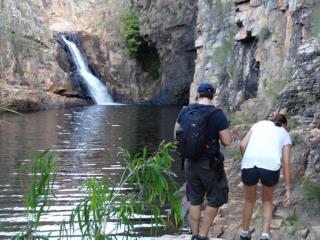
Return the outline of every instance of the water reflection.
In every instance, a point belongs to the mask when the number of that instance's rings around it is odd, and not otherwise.
[[[74,206],[82,197],[78,190],[84,180],[94,176],[98,178],[118,181],[123,170],[123,161],[118,156],[119,149],[124,146],[131,151],[140,150],[144,145],[153,151],[162,140],[172,140],[172,131],[178,108],[172,107],[116,105],[112,106],[93,106],[71,109],[50,110],[31,113],[27,113],[23,116],[1,113],[0,120],[5,120],[7,124],[0,124],[0,219],[1,223],[0,230],[0,238],[6,238],[13,234],[15,226],[23,226],[27,223],[23,215],[23,203],[22,194],[26,191],[19,186],[20,177],[19,170],[23,162],[28,162],[28,156],[31,150],[52,149],[57,152],[57,160],[59,167],[55,188],[56,198],[48,215],[44,216],[41,227],[42,231],[58,230],[59,224],[70,212]],[[177,169],[177,173],[181,174],[179,161],[175,165]],[[143,223],[139,228],[149,228],[148,223]]]

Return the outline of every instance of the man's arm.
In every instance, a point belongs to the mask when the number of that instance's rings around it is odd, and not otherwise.
[[[180,124],[176,122],[175,124],[174,131],[173,135],[175,140],[176,140],[176,131],[180,129]]]
[[[221,131],[219,131],[219,136],[221,144],[225,146],[229,146],[231,144],[232,140],[231,134],[228,128],[226,129],[225,129]]]
[[[243,139],[240,144],[240,150],[241,156],[243,156],[247,147],[248,144],[251,136],[252,134],[252,130],[250,130]]]

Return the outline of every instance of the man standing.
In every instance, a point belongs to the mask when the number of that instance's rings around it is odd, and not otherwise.
[[[218,163],[210,150],[215,148],[220,154],[220,147],[219,140],[222,145],[227,146],[231,144],[231,135],[228,128],[228,123],[225,115],[223,111],[214,107],[212,101],[215,90],[212,85],[205,83],[201,83],[198,88],[197,93],[198,102],[190,105],[182,109],[178,116],[174,130],[174,137],[176,138],[178,132],[184,128],[185,119],[189,112],[196,109],[204,114],[208,114],[206,120],[205,134],[208,138],[205,149],[201,155],[196,159],[185,158],[184,168],[187,185],[186,190],[187,199],[190,203],[189,214],[192,231],[192,236],[191,240],[207,240],[210,227],[217,214],[219,207],[228,201],[228,184],[223,166],[223,162]],[[201,208],[205,194],[207,199],[207,205],[204,214],[202,223],[200,227]]]

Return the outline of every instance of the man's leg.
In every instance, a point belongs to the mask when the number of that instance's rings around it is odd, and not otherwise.
[[[191,225],[192,231],[192,235],[197,235],[199,232],[199,227],[201,212],[201,205],[191,205],[189,209],[189,214]]]
[[[273,208],[272,206],[273,198],[273,194],[276,187],[276,185],[271,187],[268,187],[264,185],[262,185],[262,198],[263,208],[264,218],[263,229],[263,233],[269,233],[270,229],[270,224],[271,224]]]
[[[202,224],[200,228],[199,234],[201,237],[205,237],[209,235],[208,234],[210,227],[216,216],[218,212],[218,208],[214,208],[209,206],[207,206],[205,210]]]
[[[246,185],[244,184],[245,197],[245,201],[243,211],[242,226],[243,230],[248,231],[249,231],[250,222],[252,217],[253,210],[256,200],[256,189],[257,185],[251,185],[253,186]]]

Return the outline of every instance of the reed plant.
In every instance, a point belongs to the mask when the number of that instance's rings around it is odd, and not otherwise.
[[[149,153],[146,147],[141,153],[132,154],[126,149],[121,150],[121,156],[125,159],[126,166],[119,183],[115,184],[115,182],[93,178],[86,181],[80,189],[84,197],[80,201],[75,207],[67,220],[60,224],[60,228],[59,239],[68,239],[75,235],[81,234],[81,239],[112,239],[116,237],[120,229],[123,236],[128,237],[135,234],[134,223],[143,221],[142,214],[149,214],[151,219],[151,230],[150,235],[156,235],[159,226],[166,226],[173,224],[178,225],[183,222],[183,217],[179,192],[178,185],[175,180],[176,175],[172,172],[171,167],[173,160],[171,152],[175,150],[175,144],[162,142],[154,153]],[[41,216],[48,210],[50,205],[49,198],[54,198],[53,189],[53,185],[56,174],[56,166],[54,162],[54,154],[48,150],[37,155],[32,163],[30,168],[23,168],[27,171],[32,173],[26,175],[31,177],[29,190],[25,200],[25,204],[26,214],[29,220],[28,225],[23,230],[12,239],[47,239],[49,236],[42,236],[36,232],[41,222]],[[163,208],[168,208],[172,211],[167,211],[167,215],[163,214]],[[24,183],[29,182],[25,178]],[[106,232],[107,226],[110,231]]]
[[[134,234],[134,223],[142,220],[141,215],[147,212],[151,217],[151,235],[156,234],[159,226],[167,226],[173,220],[176,225],[182,223],[183,217],[179,193],[178,184],[174,181],[176,176],[171,169],[172,159],[170,152],[175,149],[174,143],[166,143],[162,142],[154,153],[150,154],[145,147],[141,153],[132,155],[128,150],[124,149],[120,153],[126,163],[126,167],[118,184],[115,184],[109,181],[100,180],[93,178],[87,181],[82,189],[85,196],[79,203],[73,211],[69,220],[69,230],[66,226],[66,223],[62,223],[60,235],[71,235],[80,230],[83,239],[112,239],[117,233],[119,229],[122,229],[122,233],[127,237]],[[105,233],[106,224],[113,224],[113,230],[109,233]],[[169,211],[167,216],[163,216],[162,208],[170,206],[171,212]],[[127,189],[126,195],[122,193],[124,188]],[[116,223],[113,222],[116,218]]]
[[[37,233],[37,230],[40,224],[41,216],[50,208],[49,198],[53,196],[53,186],[56,174],[56,165],[54,160],[55,158],[54,154],[50,150],[46,150],[33,157],[33,160],[30,166],[25,165],[22,169],[25,174],[22,174],[22,176],[31,176],[30,183],[28,188],[27,194],[24,199],[25,214],[28,220],[28,223],[26,227],[20,231],[21,232],[11,239],[47,239],[47,236],[42,236]],[[21,179],[21,182],[24,188],[28,182],[27,179]]]

